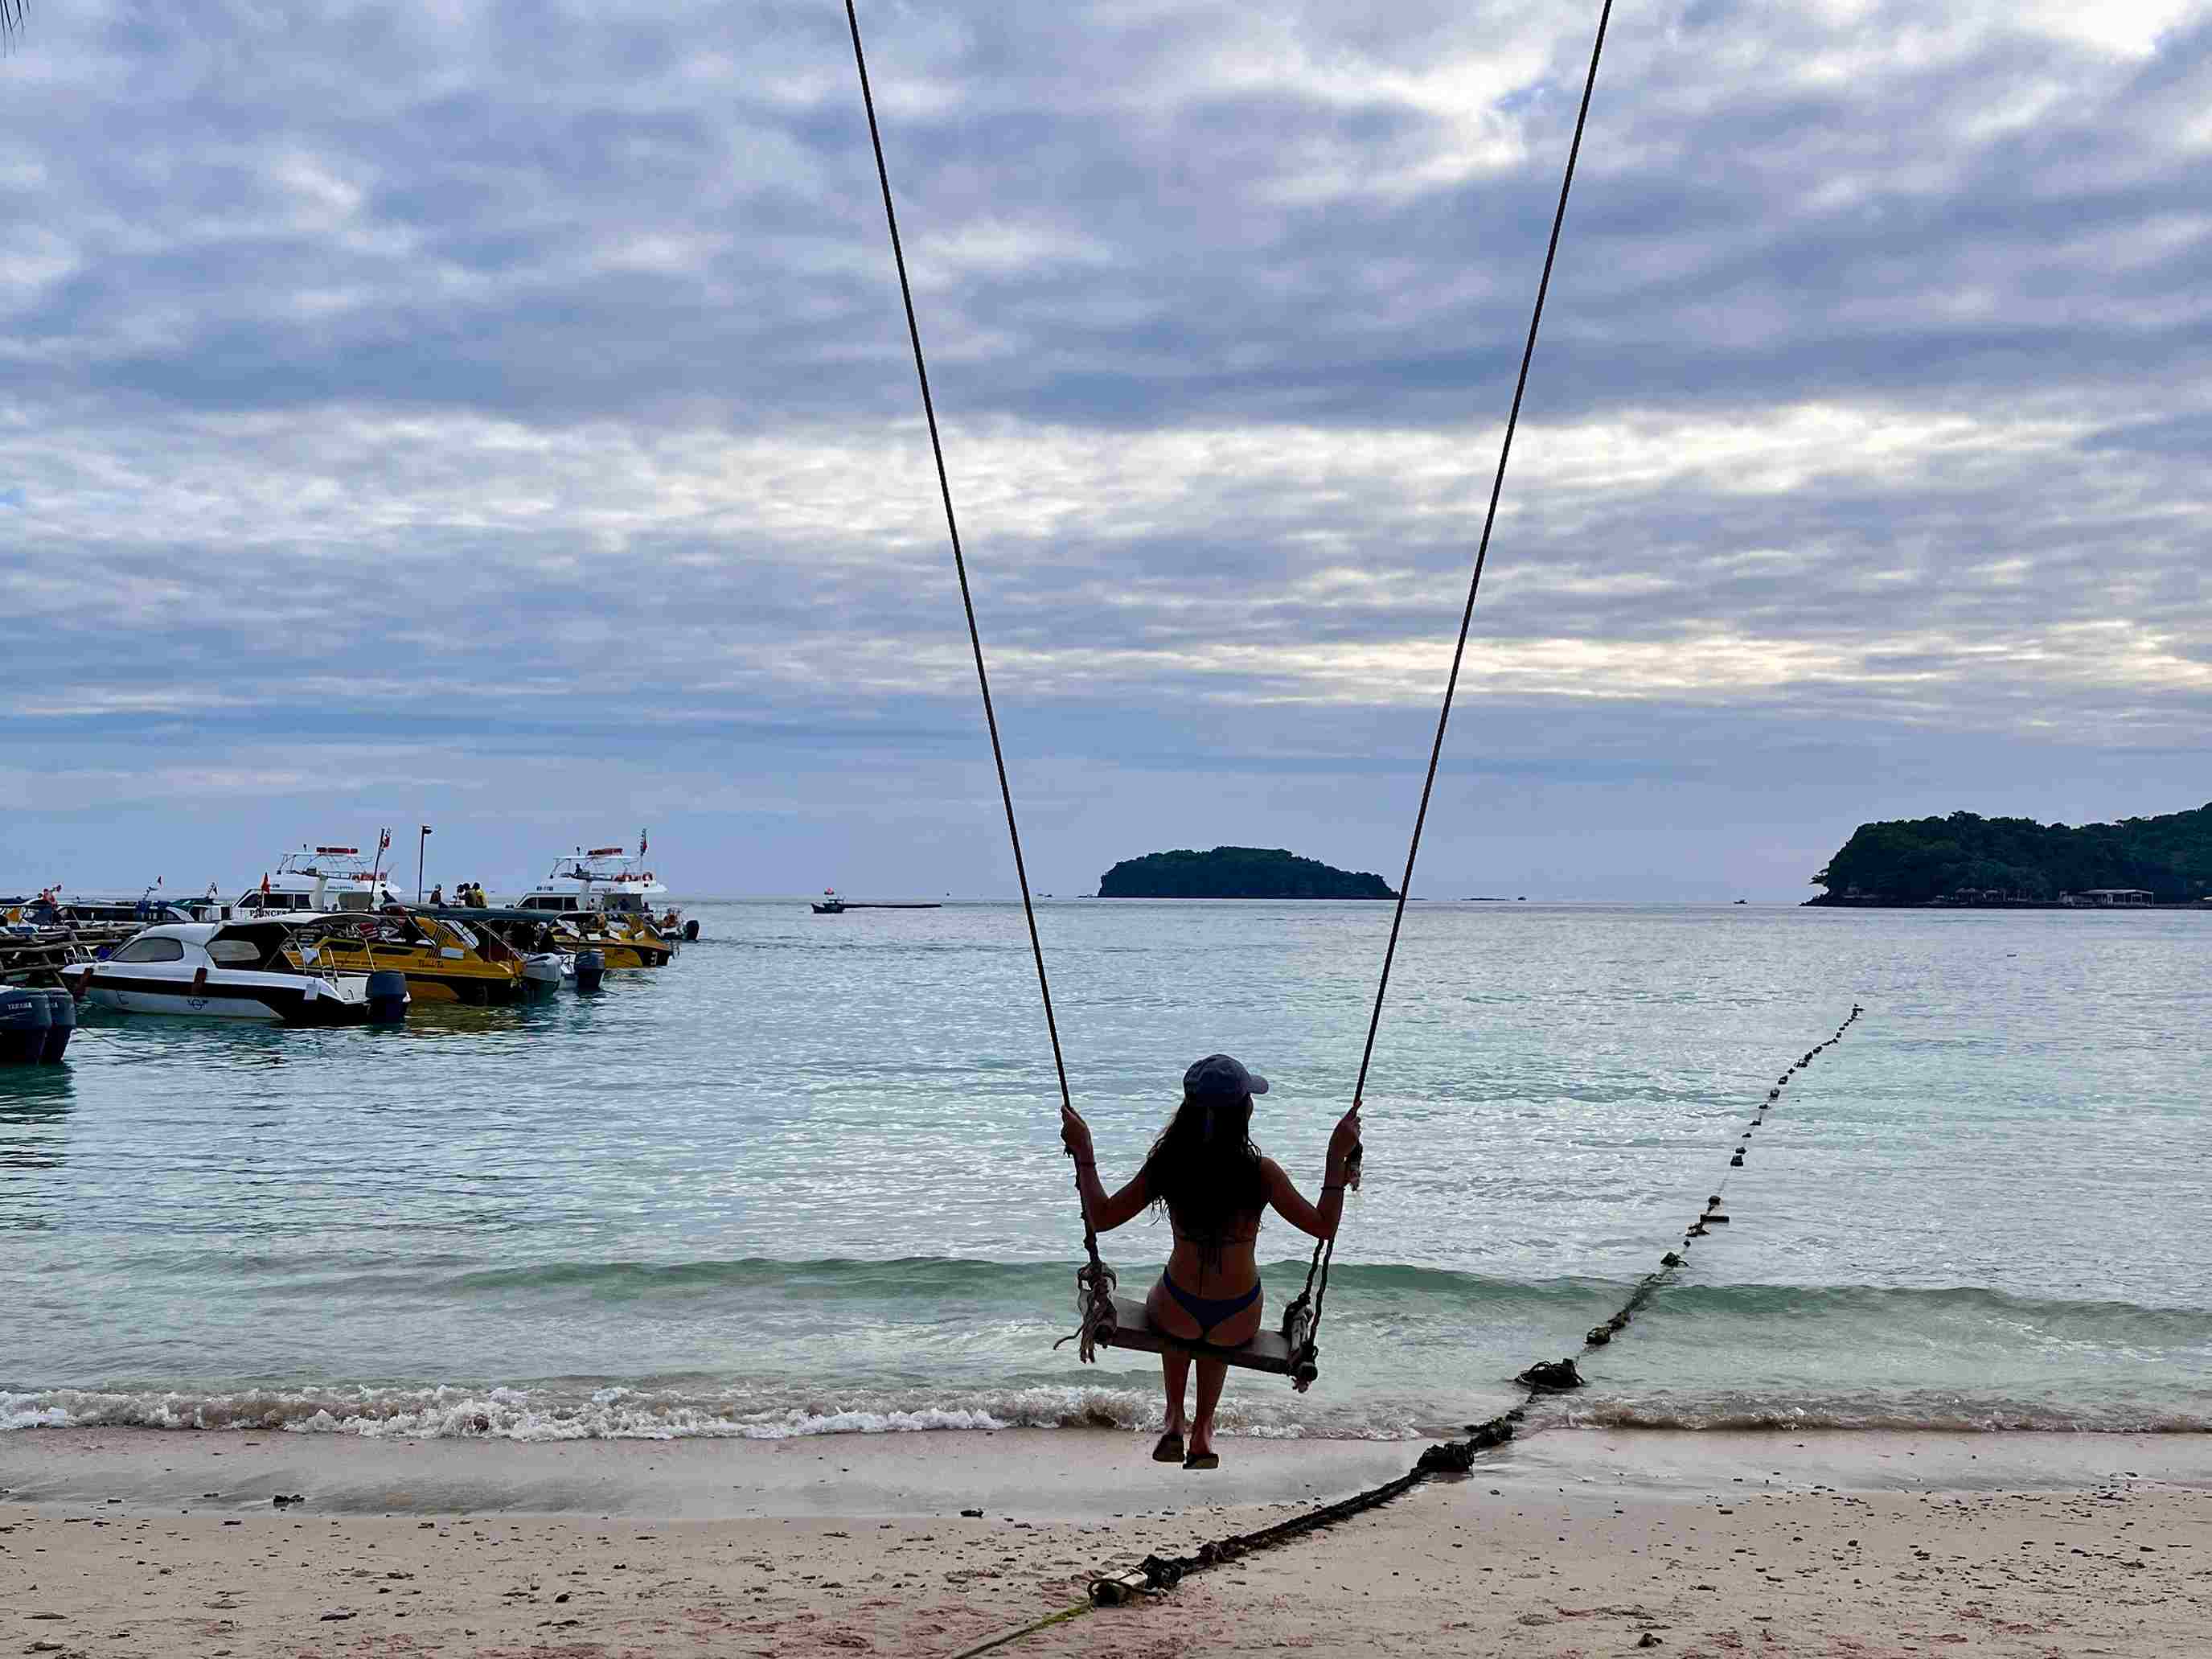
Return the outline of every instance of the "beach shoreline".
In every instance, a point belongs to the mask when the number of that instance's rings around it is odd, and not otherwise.
[[[454,1443],[259,1432],[31,1430],[0,1437],[0,1634],[28,1652],[262,1656],[396,1652],[574,1659],[683,1652],[952,1654],[1082,1602],[1091,1577],[1276,1521],[1409,1468],[1419,1443],[1227,1440],[1218,1477],[1150,1464],[1143,1436],[1074,1430],[855,1436],[775,1442]],[[1648,1634],[1662,1653],[1687,1654],[2186,1653],[2212,1616],[2212,1436],[1710,1434],[1548,1429],[1486,1455],[1469,1477],[1432,1480],[1382,1510],[1199,1577],[1135,1607],[1086,1613],[1024,1638],[1012,1652],[1123,1655],[1280,1651],[1579,1655],[1631,1650]]]
[[[1403,1474],[1431,1441],[1224,1437],[1224,1468],[1200,1480],[1150,1462],[1151,1431],[1073,1429],[944,1430],[771,1438],[457,1439],[273,1431],[37,1428],[0,1434],[0,1502],[70,1511],[118,1499],[131,1510],[236,1516],[296,1493],[319,1515],[584,1515],[677,1521],[832,1517],[930,1519],[972,1507],[1032,1520],[1088,1523],[1188,1505],[1242,1507],[1329,1502]],[[1510,1492],[1564,1486],[1660,1499],[1698,1496],[1730,1486],[1787,1491],[2071,1491],[2153,1476],[2179,1489],[2212,1488],[2212,1435],[1870,1431],[1690,1431],[1539,1426],[1478,1459],[1476,1473]]]

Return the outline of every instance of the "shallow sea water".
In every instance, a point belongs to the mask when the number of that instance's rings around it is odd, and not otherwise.
[[[418,1008],[402,1030],[295,1031],[111,1016],[81,1030],[61,1072],[0,1072],[0,1214],[11,1288],[0,1323],[0,1426],[102,1422],[466,1436],[771,1435],[1000,1424],[1139,1425],[1158,1415],[1156,1362],[1118,1355],[1087,1369],[1065,1347],[1080,1236],[1019,909],[994,903],[820,918],[781,901],[694,905],[707,935],[665,970],[611,975],[606,993],[519,1011]],[[1514,1400],[1513,1371],[1577,1348],[1724,1181],[1729,1213],[1624,1336],[1585,1364],[1589,1390],[1540,1407],[1549,1419],[1629,1425],[2212,1428],[2212,1088],[2204,1077],[2209,919],[2185,914],[1950,913],[1431,902],[1412,908],[1367,1100],[1367,1184],[1352,1200],[1329,1294],[1319,1387],[1240,1376],[1224,1419],[1243,1432],[1391,1437],[1452,1429]],[[1381,906],[1054,902],[1041,915],[1073,1084],[1110,1179],[1133,1169],[1193,1057],[1225,1048],[1273,1078],[1255,1132],[1309,1189],[1350,1089],[1389,915]],[[1742,1123],[1789,1063],[1833,1032],[1856,1001],[1866,1014],[1784,1091],[1741,1170],[1726,1167]],[[1157,1273],[1165,1228],[1143,1218],[1106,1241],[1127,1288]],[[1303,1277],[1298,1237],[1273,1220],[1261,1243],[1272,1309]]]

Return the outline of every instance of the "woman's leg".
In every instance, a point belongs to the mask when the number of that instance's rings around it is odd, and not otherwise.
[[[1190,1358],[1188,1354],[1170,1352],[1161,1355],[1166,1399],[1164,1431],[1181,1435],[1186,1427],[1184,1401]],[[1201,1381],[1201,1399],[1203,1395],[1203,1384]]]
[[[1196,1362],[1197,1378],[1195,1410],[1188,1446],[1190,1455],[1201,1455],[1212,1452],[1213,1417],[1225,1382],[1228,1368],[1224,1362],[1200,1358]]]

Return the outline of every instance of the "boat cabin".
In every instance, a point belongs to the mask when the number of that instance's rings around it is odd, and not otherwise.
[[[642,867],[643,852],[631,855],[617,846],[587,849],[580,848],[556,861],[546,878],[520,900],[518,908],[534,912],[571,915],[585,912],[600,912],[646,919],[653,913],[649,896],[667,891],[652,871]]]
[[[115,950],[106,960],[118,965],[171,963],[286,973],[295,971],[283,958],[283,951],[292,936],[292,928],[285,923],[275,921],[168,924],[149,928]]]
[[[281,857],[275,871],[264,877],[262,884],[246,890],[229,908],[233,915],[253,915],[371,911],[401,901],[379,871],[353,846],[304,846]]]

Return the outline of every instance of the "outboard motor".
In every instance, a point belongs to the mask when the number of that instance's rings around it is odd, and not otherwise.
[[[604,952],[595,947],[577,951],[575,957],[577,987],[580,992],[597,992],[601,988],[605,966]]]
[[[24,988],[0,988],[0,1062],[38,1063],[42,1060],[52,1023],[48,1000],[44,990]]]
[[[44,1063],[53,1064],[62,1060],[77,1024],[76,1006],[74,996],[68,989],[50,987],[46,993],[49,1008],[50,1024],[41,1057]]]
[[[368,976],[366,989],[370,1023],[380,1024],[398,1024],[404,1020],[410,999],[404,974],[398,970],[382,969],[371,972]]]
[[[696,918],[684,921],[683,927],[683,937],[686,942],[696,942],[700,936],[700,923]]]

